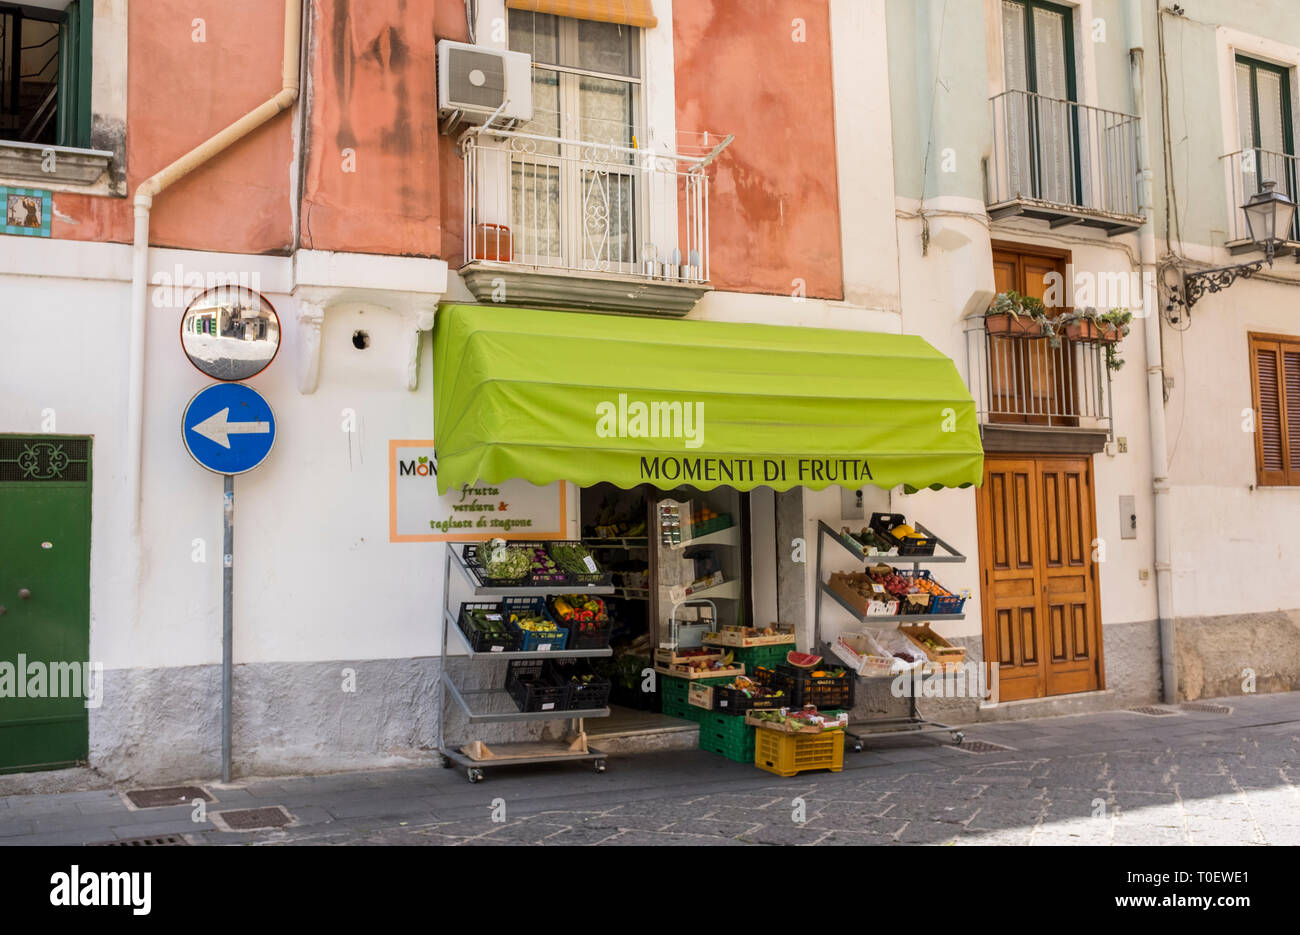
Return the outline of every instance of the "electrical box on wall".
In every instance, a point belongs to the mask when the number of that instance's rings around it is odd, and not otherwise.
[[[1137,521],[1135,501],[1135,495],[1122,495],[1119,497],[1120,519],[1121,539],[1135,539],[1137,535]]]
[[[851,489],[844,487],[840,487],[841,503],[840,519],[865,519],[862,489]]]

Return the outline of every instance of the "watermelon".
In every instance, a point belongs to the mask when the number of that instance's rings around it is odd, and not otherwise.
[[[786,660],[788,664],[794,667],[804,669],[811,669],[822,663],[822,657],[806,653],[801,653],[796,651],[792,651],[787,654]]]

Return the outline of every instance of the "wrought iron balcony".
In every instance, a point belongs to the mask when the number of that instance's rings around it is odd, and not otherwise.
[[[1139,117],[1022,91],[1006,91],[992,98],[993,150],[986,162],[986,206],[991,218],[1019,215],[1048,220],[1052,227],[1079,224],[1101,228],[1111,235],[1136,229],[1141,223],[1137,193],[1137,137]]]
[[[1094,434],[1100,439],[1109,438],[1113,429],[1110,371],[1106,364],[1104,345],[1091,341],[1074,341],[1064,338],[1054,347],[1050,338],[989,334],[983,316],[967,320],[966,331],[969,382],[982,430],[993,427],[1043,432],[1048,430]]]
[[[1223,156],[1227,172],[1228,218],[1227,245],[1231,253],[1255,252],[1260,250],[1251,237],[1242,206],[1259,191],[1264,180],[1273,180],[1276,184],[1276,190],[1295,201],[1300,193],[1300,159],[1293,155],[1258,149],[1245,149]],[[1287,242],[1276,248],[1275,255],[1295,254],[1300,246],[1300,213],[1298,213],[1287,236]]]
[[[505,276],[513,300],[528,297],[552,306],[593,307],[685,314],[709,287],[709,164],[730,140],[710,140],[696,153],[667,152],[494,129],[473,128],[461,138],[464,161],[464,267],[461,272],[473,291]]]

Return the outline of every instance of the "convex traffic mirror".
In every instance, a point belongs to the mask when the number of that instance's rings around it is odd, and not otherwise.
[[[243,286],[231,285],[207,289],[190,303],[181,321],[181,344],[193,365],[212,379],[223,381],[239,381],[253,376],[265,369],[275,357],[280,343],[280,326],[278,317],[270,302],[261,294]]]

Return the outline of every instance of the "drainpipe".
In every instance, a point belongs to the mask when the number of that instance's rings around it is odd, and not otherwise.
[[[148,255],[150,210],[155,196],[276,116],[292,107],[299,95],[301,28],[301,0],[285,0],[281,90],[271,98],[139,185],[134,198],[134,227],[128,385],[127,440],[127,500],[129,515],[128,529],[135,552],[138,573],[141,506],[143,404],[149,268]]]
[[[1146,313],[1143,325],[1148,386],[1148,416],[1154,515],[1154,560],[1162,682],[1162,698],[1165,703],[1177,702],[1176,646],[1172,596],[1171,519],[1166,423],[1164,401],[1164,373],[1161,342],[1161,320],[1155,283],[1156,250],[1153,203],[1153,173],[1150,164],[1143,75],[1142,0],[1128,0],[1126,15],[1130,47],[1130,73],[1135,115],[1140,119],[1137,140],[1137,164],[1140,175],[1140,208],[1144,223],[1139,233],[1139,253],[1141,270],[1143,308]]]

